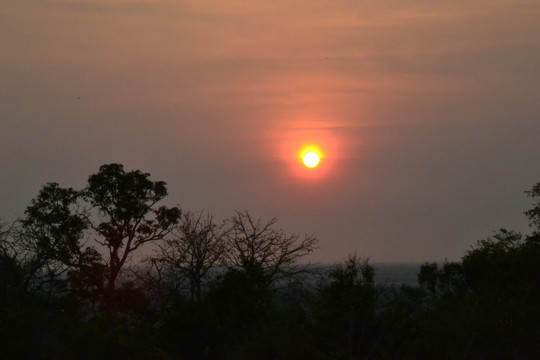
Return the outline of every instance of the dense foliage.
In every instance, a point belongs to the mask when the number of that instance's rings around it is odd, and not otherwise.
[[[28,207],[23,218],[11,225],[0,224],[0,358],[11,359],[402,359],[539,359],[540,352],[540,182],[527,194],[535,201],[532,209],[526,212],[534,231],[529,235],[503,229],[467,250],[460,262],[426,263],[419,268],[417,286],[375,284],[373,265],[353,255],[340,264],[329,268],[301,265],[299,260],[317,247],[317,237],[286,234],[276,226],[276,220],[264,221],[241,210],[218,225],[210,215],[154,206],[167,195],[165,182],[150,182],[149,175],[138,171],[125,172],[120,164],[103,165],[97,174],[90,176],[88,186],[81,190],[65,189],[56,184],[47,184]],[[148,257],[129,259],[145,244],[154,246]]]

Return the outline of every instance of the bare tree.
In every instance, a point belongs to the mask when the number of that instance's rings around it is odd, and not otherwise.
[[[204,280],[220,261],[224,253],[223,232],[223,225],[219,225],[214,222],[212,216],[201,211],[197,213],[186,211],[182,213],[179,224],[175,228],[172,237],[159,245],[160,250],[158,255],[150,260],[156,270],[160,266],[156,263],[163,264],[169,280],[177,284],[183,281],[188,281],[191,299],[200,300],[202,293],[202,288]],[[158,276],[163,276],[160,270]]]
[[[0,285],[0,296],[4,295],[8,292],[11,292],[12,288],[17,286],[24,282],[25,275],[24,277],[21,261],[22,254],[13,238],[12,233],[15,223],[8,225],[0,220],[0,274],[1,278]]]
[[[0,255],[3,256],[15,258],[16,256],[15,250],[13,247],[13,241],[11,241],[10,234],[15,224],[8,225],[0,220]]]
[[[300,272],[304,272],[306,268],[297,264],[298,259],[307,255],[316,249],[318,241],[316,236],[307,234],[302,237],[296,234],[287,234],[281,229],[274,228],[278,219],[274,218],[265,222],[259,218],[255,219],[245,210],[236,212],[234,216],[225,221],[228,226],[226,234],[227,244],[226,257],[230,265],[248,270],[256,267],[264,271],[265,277],[269,283],[284,277],[288,277]]]

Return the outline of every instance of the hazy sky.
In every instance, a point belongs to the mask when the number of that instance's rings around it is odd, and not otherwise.
[[[338,261],[353,252],[376,261],[458,260],[468,247],[502,227],[529,231],[523,213],[531,204],[523,193],[540,179],[540,2],[519,0],[419,1],[338,0],[262,1],[106,0],[0,0],[0,217],[7,221],[22,215],[27,204],[47,181],[80,189],[101,164],[116,162],[151,173],[153,179],[167,181],[170,194],[166,202],[192,210],[206,209],[220,219],[232,215],[234,209],[245,209],[262,218],[278,217],[278,222],[287,232],[316,233],[322,242],[312,261]],[[296,155],[305,144],[317,144],[326,156],[315,170],[304,169]]]

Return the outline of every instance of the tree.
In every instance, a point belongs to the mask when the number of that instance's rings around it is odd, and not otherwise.
[[[169,208],[162,206],[156,208],[156,204],[167,195],[166,183],[162,181],[153,182],[149,179],[150,175],[137,170],[126,172],[121,164],[109,164],[100,166],[99,173],[89,176],[88,185],[83,192],[83,196],[97,212],[96,219],[91,220],[92,227],[100,237],[97,242],[108,249],[108,279],[105,291],[106,310],[109,315],[113,312],[112,307],[116,285],[116,281],[130,254],[146,243],[162,240],[166,235],[170,233],[180,217],[180,209],[176,207]]]
[[[4,254],[4,253],[8,252],[7,246],[7,240],[9,236],[11,230],[6,224],[2,222],[2,219],[0,219],[0,254]]]
[[[438,279],[438,264],[435,262],[429,263],[425,263],[420,266],[420,271],[417,277],[418,283],[421,287],[426,288],[434,295],[435,295],[437,291]]]
[[[106,312],[111,316],[114,294],[119,274],[133,252],[146,243],[160,240],[170,233],[180,217],[180,210],[176,207],[155,206],[167,195],[166,183],[162,181],[153,182],[149,179],[150,175],[137,170],[125,172],[121,164],[110,164],[101,166],[98,173],[90,176],[86,188],[80,191],[69,188],[62,188],[56,182],[45,185],[25,211],[25,218],[21,220],[21,229],[18,233],[17,250],[21,263],[25,266],[28,282],[42,291],[46,288],[51,292],[54,286],[66,284],[70,279],[73,290],[80,295],[86,296],[95,304],[98,295],[104,295]],[[108,249],[108,259],[103,260],[101,253],[83,243],[85,236],[93,236],[96,242]],[[87,233],[91,228],[94,234]]]
[[[83,252],[81,242],[89,225],[80,209],[79,198],[79,192],[71,188],[62,188],[56,183],[49,183],[40,190],[37,198],[33,199],[25,211],[25,217],[20,221],[21,227],[16,235],[18,252],[26,271],[26,285],[41,290],[48,290],[51,294],[66,284],[66,276],[61,276],[71,269],[78,266]]]
[[[318,241],[317,237],[313,235],[306,235],[302,238],[296,234],[286,234],[283,230],[274,228],[277,221],[276,217],[264,223],[260,218],[255,219],[246,211],[236,211],[236,215],[227,220],[227,230],[226,234],[227,248],[225,254],[230,266],[242,268],[247,272],[253,269],[257,271],[262,268],[267,283],[305,271],[305,268],[295,264],[298,259],[309,254],[316,248]]]
[[[516,266],[526,241],[521,233],[502,229],[491,237],[478,241],[476,246],[467,251],[462,260],[466,281],[473,291],[477,292],[482,291],[487,288],[493,288],[502,289],[507,286],[512,286],[515,281],[522,282],[519,278],[521,274],[517,274],[516,271],[522,271]]]
[[[532,208],[525,212],[525,214],[531,222],[531,226],[536,226],[536,231],[540,231],[540,182],[533,186],[533,187],[530,191],[526,191],[527,196],[533,199],[537,199]]]
[[[437,262],[421,264],[419,275],[418,273],[418,284],[423,288],[427,288],[433,296],[449,298],[463,296],[467,291],[468,287],[463,274],[463,269],[461,263],[445,261],[443,267],[439,268]]]
[[[528,237],[518,232],[502,229],[491,237],[479,241],[477,245],[468,251],[462,259],[464,277],[470,289],[470,295],[465,298],[467,306],[467,314],[471,321],[470,328],[474,330],[471,336],[475,345],[473,349],[476,353],[492,358],[497,356],[507,358],[538,358],[540,351],[538,347],[540,314],[537,304],[540,298],[540,242],[536,233]]]
[[[264,222],[260,219],[254,219],[247,211],[237,212],[234,216],[226,220],[223,227],[213,224],[211,217],[200,214],[184,214],[173,238],[164,243],[166,260],[175,266],[176,272],[197,270],[187,275],[198,279],[197,269],[210,269],[211,264],[219,264],[223,260],[226,267],[209,285],[207,293],[198,301],[190,301],[178,296],[166,309],[167,315],[163,317],[162,335],[173,351],[196,358],[274,358],[264,345],[265,351],[259,352],[263,343],[276,345],[278,336],[271,335],[274,331],[283,334],[277,327],[279,314],[284,301],[279,299],[279,292],[272,286],[274,282],[305,270],[302,266],[296,266],[295,261],[314,250],[317,240],[315,236],[307,236],[303,239],[296,235],[289,235],[275,228],[276,219]]]
[[[351,255],[343,264],[333,267],[328,274],[328,281],[320,283],[318,287],[318,296],[314,309],[314,329],[315,343],[320,353],[325,354],[330,359],[348,359],[369,358],[374,355],[378,341],[376,330],[376,321],[377,291],[374,284],[374,268],[369,264],[367,259],[363,261],[356,255]]]
[[[88,302],[89,309],[95,317],[98,313],[97,305],[101,302],[104,292],[108,269],[104,263],[102,254],[92,247],[88,247],[81,254],[77,266],[68,272],[68,279],[70,283],[72,293],[79,298]]]
[[[189,283],[189,289],[191,298],[197,301],[201,300],[203,282],[205,278],[210,272],[222,259],[225,247],[223,241],[223,225],[217,225],[213,220],[212,216],[202,212],[196,213],[184,211],[177,226],[176,226],[172,237],[159,245],[160,251],[158,255],[149,260],[153,264],[160,263],[165,266],[165,271],[181,282],[186,278]]]
[[[14,225],[9,226],[0,219],[0,255],[2,258],[7,257],[12,258],[16,257],[14,246],[11,235]]]
[[[25,279],[24,273],[19,260],[15,251],[13,242],[10,236],[11,234],[12,227],[0,222],[0,278],[1,276],[0,286],[0,308],[5,307],[4,303],[14,298],[23,291],[24,277]]]

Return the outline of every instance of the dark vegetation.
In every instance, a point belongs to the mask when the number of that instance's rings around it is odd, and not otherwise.
[[[379,286],[374,283],[374,268],[366,261],[352,255],[340,265],[325,269],[303,264],[300,259],[317,248],[317,237],[287,234],[278,228],[275,219],[267,221],[253,217],[246,211],[239,211],[221,223],[216,223],[211,216],[157,205],[167,194],[166,183],[150,181],[150,175],[139,171],[126,172],[120,164],[109,164],[101,167],[83,190],[65,189],[54,183],[45,185],[17,222],[0,226],[0,358],[7,359],[424,359],[540,359],[540,183],[526,194],[534,201],[532,209],[526,212],[533,230],[530,236],[504,229],[467,250],[460,262],[428,263],[421,266],[417,286]],[[149,256],[141,258],[142,247]]]

